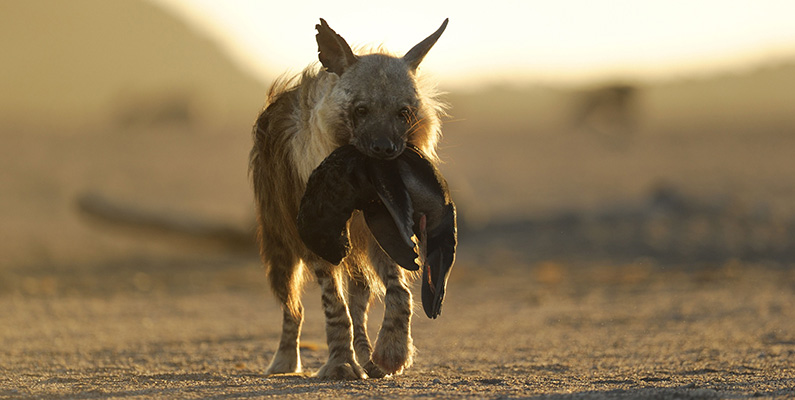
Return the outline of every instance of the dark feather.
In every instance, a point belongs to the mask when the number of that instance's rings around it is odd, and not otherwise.
[[[440,313],[448,278],[454,261],[457,242],[456,212],[445,180],[438,169],[416,148],[410,146],[399,158],[401,173],[415,209],[419,213],[427,218],[423,241],[427,241],[424,257],[422,294],[423,308],[428,318],[436,318]]]
[[[327,261],[338,264],[350,251],[347,223],[355,209],[362,210],[369,228],[379,245],[392,260],[407,270],[417,270],[422,265],[422,298],[424,311],[429,318],[435,318],[440,314],[449,275],[454,261],[457,242],[456,212],[445,180],[437,168],[417,148],[410,146],[396,159],[388,161],[371,159],[361,153],[352,145],[345,145],[334,151],[313,171],[301,202],[298,219],[299,234],[309,249]]]
[[[366,222],[371,232],[382,249],[392,260],[405,269],[414,271],[419,269],[420,265],[416,262],[419,255],[416,246],[406,244],[403,239],[403,235],[383,203],[376,201],[368,203],[364,210],[364,214]]]
[[[408,247],[414,247],[414,242],[412,241],[414,221],[413,219],[414,211],[411,198],[402,178],[401,173],[395,161],[393,160],[386,161],[382,160],[369,160],[367,170],[370,182],[385,208],[392,217],[403,241]]]
[[[332,153],[310,175],[304,195],[301,201],[297,220],[298,230],[301,238],[309,249],[322,258],[334,264],[339,264],[350,250],[347,228],[347,224],[356,206],[359,194],[355,172],[361,161],[360,153],[352,146],[343,146]]]

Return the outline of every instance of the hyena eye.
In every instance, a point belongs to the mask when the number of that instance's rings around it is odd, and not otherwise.
[[[366,107],[362,106],[358,106],[354,109],[354,113],[357,117],[361,117],[364,116],[368,114],[368,110]]]
[[[411,109],[408,107],[404,107],[399,110],[398,117],[406,121],[410,121],[412,117],[413,113]]]

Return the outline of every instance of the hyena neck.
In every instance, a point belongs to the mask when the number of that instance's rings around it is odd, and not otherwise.
[[[336,75],[321,71],[316,74],[304,73],[299,95],[300,113],[300,126],[291,139],[291,155],[301,182],[305,185],[312,171],[335,149],[344,143],[340,141],[340,116],[332,110],[337,110],[334,88],[338,80]]]

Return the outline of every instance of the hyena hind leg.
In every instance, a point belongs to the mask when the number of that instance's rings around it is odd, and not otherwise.
[[[299,340],[303,319],[303,307],[299,302],[295,315],[285,307],[283,307],[283,318],[282,333],[279,347],[266,371],[266,375],[292,373],[298,373],[302,372],[302,367],[300,357]]]
[[[286,254],[282,254],[281,258],[278,251],[272,251],[268,261],[268,277],[274,293],[280,302],[283,314],[282,331],[279,346],[269,366],[266,370],[266,374],[298,373],[302,371],[299,348],[299,344],[304,312],[300,297],[302,283],[301,278],[302,263]]]
[[[412,313],[412,296],[409,285],[409,277],[407,273],[390,259],[375,243],[370,250],[372,262],[384,283],[386,290],[384,298],[385,313],[383,322],[379,332],[374,351],[371,357],[373,362],[386,374],[400,374],[413,363],[414,347],[410,328]]]

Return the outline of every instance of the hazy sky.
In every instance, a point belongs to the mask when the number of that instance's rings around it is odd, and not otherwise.
[[[384,43],[392,51],[401,54],[436,29],[446,17],[450,18],[449,27],[421,66],[445,85],[456,85],[474,82],[552,81],[559,82],[623,76],[644,78],[731,68],[745,64],[795,55],[795,1],[751,0],[624,0],[604,1],[592,0],[460,1],[437,1],[363,2],[340,0],[267,1],[263,0],[152,0],[182,14],[197,28],[219,41],[244,68],[267,80],[287,70],[297,72],[317,58],[314,25],[321,16],[352,45]]]

